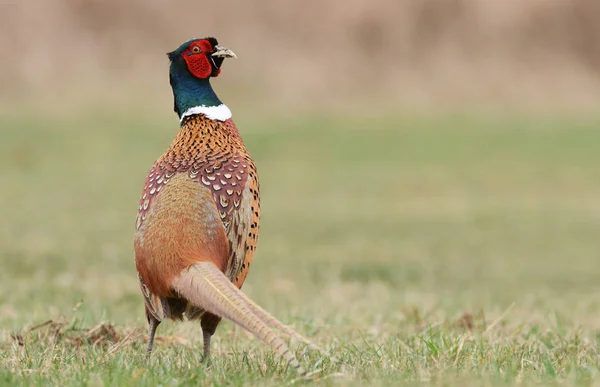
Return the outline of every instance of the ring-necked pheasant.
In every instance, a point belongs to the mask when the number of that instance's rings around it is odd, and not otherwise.
[[[281,323],[247,297],[240,289],[246,277],[256,249],[260,211],[258,178],[256,168],[231,117],[231,110],[218,99],[208,79],[218,76],[225,58],[237,58],[231,50],[219,45],[215,37],[187,41],[176,50],[168,54],[170,61],[170,81],[174,96],[174,109],[180,119],[181,128],[168,150],[155,162],[146,179],[137,216],[135,240],[135,260],[149,324],[147,351],[151,352],[157,327],[164,318],[180,319],[184,316],[191,319],[200,319],[204,340],[203,361],[209,361],[211,339],[222,317],[229,319],[246,329],[268,344],[304,377],[305,373],[277,331],[314,346],[311,342]]]

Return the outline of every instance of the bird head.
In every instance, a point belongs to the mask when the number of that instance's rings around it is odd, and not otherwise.
[[[207,79],[211,77],[217,77],[220,73],[221,66],[225,58],[238,58],[232,50],[219,45],[214,36],[200,39],[193,39],[184,43],[174,51],[167,54],[171,62],[171,70],[175,69],[179,70],[185,69],[196,78],[201,79]]]

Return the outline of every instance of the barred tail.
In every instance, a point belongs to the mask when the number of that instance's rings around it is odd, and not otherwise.
[[[328,353],[319,347],[307,338],[301,335],[296,332],[291,328],[285,325],[278,320],[268,312],[262,308],[253,301],[244,293],[240,292],[241,299],[244,299],[249,307],[261,320],[272,328],[280,331],[291,338],[303,342],[309,346],[313,349],[319,351],[323,353]]]
[[[173,286],[176,292],[187,299],[193,304],[221,317],[227,318],[247,330],[266,343],[304,378],[308,378],[306,372],[301,366],[284,341],[270,328],[269,323],[277,328],[284,327],[289,331],[293,332],[293,337],[302,337],[286,327],[255,304],[236,287],[230,281],[215,265],[209,262],[198,262],[188,267],[173,282]]]

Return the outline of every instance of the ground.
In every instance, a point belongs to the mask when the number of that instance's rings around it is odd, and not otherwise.
[[[394,385],[401,384],[464,385],[543,384],[600,385],[599,347],[600,341],[600,119],[575,117],[475,116],[458,115],[370,118],[292,117],[247,119],[235,117],[260,171],[263,213],[258,252],[243,290],[269,311],[337,356],[336,363],[298,343],[291,343],[301,363],[324,385]],[[153,120],[151,115],[92,114],[79,119],[14,114],[0,118],[0,385],[281,385],[296,381],[296,375],[264,345],[228,321],[220,326],[213,342],[213,363],[209,369],[200,364],[202,336],[198,323],[165,323],[159,327],[156,349],[149,362],[143,349],[146,323],[133,260],[132,241],[138,200],[146,172],[174,136],[178,125],[174,115]]]

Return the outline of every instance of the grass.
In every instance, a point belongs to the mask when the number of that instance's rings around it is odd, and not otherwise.
[[[600,341],[600,162],[598,120],[534,117],[493,118],[450,117],[315,118],[311,117],[246,121],[240,116],[237,121],[260,168],[263,215],[258,253],[244,290],[261,305],[335,354],[340,363],[334,363],[296,343],[292,345],[301,362],[325,385],[488,385],[535,384],[600,385],[599,347]],[[296,375],[265,346],[228,322],[221,324],[214,341],[212,368],[200,365],[201,331],[197,323],[161,324],[159,341],[150,363],[144,355],[145,320],[134,267],[132,246],[135,212],[145,173],[176,133],[175,118],[104,116],[80,118],[0,117],[0,385],[284,385],[296,380]]]

